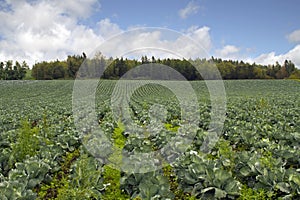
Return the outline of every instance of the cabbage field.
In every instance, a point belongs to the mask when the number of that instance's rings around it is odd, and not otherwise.
[[[111,148],[102,140],[90,134],[88,130],[84,133],[75,126],[80,119],[74,120],[73,93],[74,80],[58,80],[56,81],[0,81],[0,200],[29,199],[151,199],[300,199],[300,82],[293,80],[232,80],[224,81],[226,96],[226,109],[224,126],[214,146],[206,152],[200,150],[209,132],[211,105],[209,92],[204,81],[190,81],[198,100],[197,110],[190,109],[186,114],[191,115],[198,113],[200,121],[187,129],[182,128],[183,121],[179,101],[169,89],[160,85],[150,83],[135,90],[130,98],[129,109],[132,122],[137,126],[130,126],[114,117],[111,102],[111,96],[118,81],[114,80],[100,80],[95,95],[95,105],[97,125],[112,144]],[[181,147],[178,140],[179,149],[185,149],[174,158],[168,158],[172,156],[166,149],[161,159],[150,159],[146,157],[134,161],[125,159],[136,153],[144,153],[160,150],[180,132],[189,137],[189,130],[196,133],[192,138],[189,146]],[[118,170],[119,163],[126,163],[127,170]],[[153,105],[164,107],[155,112]],[[171,84],[181,86],[181,81],[175,81]],[[152,132],[147,131],[145,127],[151,127]],[[141,161],[146,165],[138,165]]]

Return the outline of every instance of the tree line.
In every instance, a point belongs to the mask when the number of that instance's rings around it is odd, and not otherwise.
[[[53,79],[74,79],[76,75],[96,78],[100,77],[104,79],[118,79],[124,75],[125,73],[138,66],[144,64],[160,64],[168,66],[176,70],[188,80],[218,79],[218,77],[215,70],[216,66],[219,71],[222,79],[269,79],[300,78],[300,72],[290,60],[286,60],[281,64],[277,63],[270,65],[262,65],[254,63],[251,64],[247,62],[232,60],[223,60],[219,58],[201,59],[200,58],[192,60],[178,59],[172,59],[168,58],[162,59],[157,59],[153,56],[150,58],[143,56],[140,60],[123,58],[105,58],[100,52],[91,59],[86,58],[85,54],[80,56],[76,55],[70,56],[64,61],[41,62],[34,65],[32,69],[32,76],[36,79],[48,80]],[[84,65],[79,74],[77,74],[81,65]],[[144,74],[136,70],[135,74]],[[105,70],[103,68],[107,66]]]
[[[63,79],[75,79],[76,75],[77,72],[81,65],[85,59],[86,58],[82,55],[75,55],[71,56],[68,56],[66,60],[62,61],[57,60],[55,61],[51,61],[47,62],[45,61],[34,64],[32,70],[31,75],[34,79],[41,80]]]
[[[135,68],[134,73],[138,76],[148,74],[147,70],[136,68],[138,66],[144,64],[152,65],[159,64],[168,66],[177,71],[188,80],[218,79],[221,75],[221,79],[283,79],[287,78],[300,79],[300,70],[296,68],[293,62],[289,60],[286,60],[281,64],[277,62],[271,65],[263,65],[234,60],[224,60],[212,57],[209,59],[188,59],[190,60],[168,58],[162,59],[153,57],[142,56],[141,60],[124,58],[107,58],[99,52],[92,58],[87,58],[85,54],[68,56],[66,60],[45,61],[34,64],[31,71],[31,75],[34,79],[39,80],[68,79],[74,79],[78,76],[91,78],[118,79],[121,77],[127,72]],[[13,61],[8,61],[4,63],[0,63],[0,79],[5,80],[24,79],[28,66],[24,61],[21,65],[17,62],[13,65]],[[217,68],[220,74],[215,73]],[[160,72],[162,75],[168,72]],[[164,75],[167,77],[168,73]]]
[[[9,60],[5,62],[0,62],[0,80],[20,80],[24,78],[29,67],[25,61],[24,61],[20,64],[17,60],[14,64],[12,60]]]

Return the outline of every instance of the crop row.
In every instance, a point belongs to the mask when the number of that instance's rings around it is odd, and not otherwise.
[[[277,198],[296,199],[300,197],[300,143],[300,110],[299,83],[295,81],[224,81],[227,97],[226,117],[222,132],[215,139],[213,130],[209,128],[211,111],[210,98],[205,82],[190,82],[199,100],[198,105],[188,104],[189,98],[184,99],[185,116],[194,116],[196,112],[200,120],[187,123],[182,116],[182,104],[170,89],[157,84],[150,83],[137,88],[129,98],[125,96],[124,89],[132,90],[133,85],[118,85],[118,81],[100,81],[95,92],[90,93],[96,96],[95,109],[96,117],[94,126],[101,127],[101,134],[91,131],[94,129],[81,130],[76,123],[89,125],[90,121],[85,110],[79,121],[74,120],[73,111],[77,111],[85,108],[84,102],[89,96],[82,97],[76,100],[84,103],[76,108],[72,107],[73,81],[0,81],[1,99],[0,97],[0,199],[7,199],[179,199],[252,199],[273,199]],[[123,118],[124,113],[114,110],[114,103],[127,98],[128,102],[128,110],[129,118]],[[200,150],[210,140],[217,139],[207,153]],[[178,84],[177,88],[183,87],[181,82],[173,82],[172,86]]]

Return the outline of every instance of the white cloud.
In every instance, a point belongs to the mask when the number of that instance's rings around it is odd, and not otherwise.
[[[298,68],[300,68],[300,45],[298,45],[295,47],[286,54],[286,59],[293,61]]]
[[[278,54],[277,56],[275,52],[266,53],[258,56],[259,57],[244,59],[249,62],[254,62],[260,64],[266,65],[270,64],[274,64],[278,61],[281,65],[285,60],[290,60],[295,64],[297,68],[300,68],[300,45],[298,45],[286,53],[284,54]]]
[[[111,37],[122,32],[122,31],[117,24],[112,23],[110,20],[111,19],[106,18],[102,20],[97,23],[97,24],[99,28],[99,32],[103,38],[104,37],[106,39]]]
[[[131,29],[127,31],[117,30],[122,32],[122,35],[108,39],[99,49],[103,54],[107,56],[118,57],[122,56],[127,57],[131,57],[139,58],[143,55],[152,56],[152,55],[158,58],[164,58],[168,57],[173,58],[185,58],[208,57],[207,53],[211,47],[211,40],[209,32],[209,27],[192,27],[185,31],[184,30],[185,35],[168,29],[158,28],[141,28]]]
[[[240,51],[240,48],[237,47],[233,45],[227,45],[225,46],[221,49],[216,50],[216,56],[219,57],[220,57],[224,59],[236,59],[236,57]]]
[[[276,55],[275,52],[269,52],[271,53],[266,53],[262,54],[257,57],[253,59],[253,62],[255,62],[259,64],[267,65],[269,64],[273,64],[277,62],[281,63],[282,61],[282,55]]]
[[[294,31],[288,35],[287,34],[287,39],[291,42],[296,43],[300,43],[300,30],[296,30]]]
[[[12,60],[25,61],[31,66],[36,62],[54,60],[58,59],[62,60],[71,54],[80,54],[84,51],[88,55],[98,47],[106,38],[110,41],[105,53],[109,55],[121,57],[123,54],[134,55],[148,55],[162,58],[169,57],[186,58],[207,57],[212,45],[211,43],[210,28],[205,26],[201,27],[193,26],[188,29],[183,31],[185,35],[166,29],[145,29],[138,27],[133,31],[131,26],[126,30],[122,30],[118,25],[112,22],[108,18],[100,20],[93,29],[85,25],[80,25],[78,20],[89,16],[95,7],[100,4],[95,0],[82,1],[84,0],[73,1],[69,0],[63,2],[59,0],[50,1],[50,0],[35,1],[17,0],[6,1],[6,6],[9,5],[9,9],[0,9],[0,61]],[[109,39],[119,33],[124,33],[116,39],[110,40]],[[126,52],[126,50],[132,50],[135,52]],[[188,7],[195,4],[191,2]],[[188,36],[192,39],[192,43]]]
[[[191,37],[191,38],[197,42],[197,44],[201,46],[205,51],[209,52],[212,46],[212,43],[210,33],[209,34],[210,28],[206,26],[200,28],[195,26],[192,26],[186,31],[187,35]]]
[[[245,49],[245,54],[242,53],[242,49],[233,45],[226,45],[221,49],[217,49],[214,56],[219,57],[217,58],[236,60],[242,60],[245,62],[254,63],[265,65],[274,64],[277,62],[282,65],[285,60],[290,60],[295,64],[297,68],[300,68],[300,45],[295,46],[295,47],[286,53],[282,54],[276,54],[276,52],[263,53],[256,57],[250,57],[249,54],[249,49]]]
[[[100,4],[95,0],[81,1],[83,0],[73,1],[69,0],[65,1],[56,0],[52,1],[49,0],[29,2],[24,0],[16,1],[7,1],[6,3],[11,8],[0,10],[0,35],[2,39],[0,39],[0,60],[6,60],[11,59],[20,61],[24,60],[30,65],[37,61],[60,59],[65,59],[68,54],[80,54],[84,51],[88,53],[98,46],[104,40],[101,36],[96,34],[92,29],[86,26],[78,24],[78,20],[90,16],[92,10]]]
[[[178,15],[183,19],[187,18],[190,15],[195,14],[199,11],[200,7],[195,1],[190,1],[186,6],[185,8],[179,10]]]

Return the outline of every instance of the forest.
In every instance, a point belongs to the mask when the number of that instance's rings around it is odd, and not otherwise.
[[[69,79],[75,79],[79,69],[82,64],[85,65],[85,72],[81,72],[80,76],[84,76],[96,78],[111,79],[117,80],[127,72],[134,68],[143,64],[159,64],[171,67],[171,68],[176,70],[188,80],[219,79],[213,70],[216,66],[219,71],[223,80],[238,79],[300,79],[300,70],[296,68],[294,63],[290,60],[286,60],[282,63],[277,62],[274,64],[264,65],[235,60],[223,60],[220,58],[211,57],[210,59],[203,58],[191,59],[187,60],[183,59],[176,59],[166,58],[162,59],[153,57],[142,56],[140,60],[124,58],[106,58],[100,53],[96,54],[92,59],[86,57],[84,53],[81,55],[69,55],[66,60],[46,61],[39,62],[34,64],[31,71],[31,75],[33,79],[40,80]],[[21,65],[17,60],[13,66],[13,61],[10,60],[5,62],[0,62],[0,80],[11,80],[24,79],[26,72],[29,68],[25,61]],[[103,69],[107,66],[105,72]]]
[[[4,63],[5,62],[0,62],[0,80],[20,80],[24,78],[25,78],[26,72],[29,68],[29,67],[25,61],[24,60],[21,64],[17,61],[14,63],[13,61],[9,60]]]

